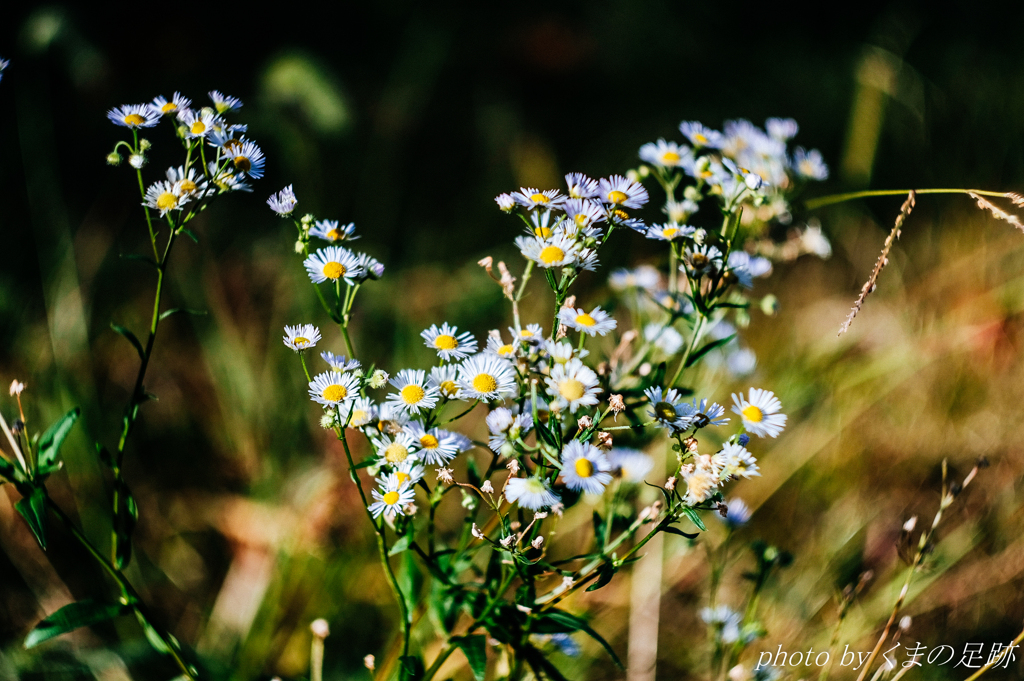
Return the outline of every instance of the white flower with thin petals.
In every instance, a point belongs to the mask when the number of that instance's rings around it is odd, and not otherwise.
[[[382,436],[374,441],[377,453],[385,464],[396,466],[411,458],[418,461],[420,457],[417,453],[419,448],[418,443],[409,433],[402,431],[389,436]]]
[[[674,168],[683,165],[690,153],[690,149],[685,146],[681,146],[660,138],[657,142],[644,144],[639,151],[639,157],[647,163],[664,168]]]
[[[555,234],[546,239],[528,236],[518,237],[515,242],[523,256],[533,261],[544,268],[561,268],[575,264],[580,247],[572,238],[564,234]]]
[[[151,106],[162,115],[176,115],[178,111],[186,109],[191,105],[191,101],[187,98],[183,97],[179,92],[175,92],[170,101],[162,96],[158,96],[152,101]]]
[[[741,416],[745,430],[752,434],[762,437],[769,436],[775,438],[784,429],[787,419],[786,415],[781,413],[782,405],[773,392],[752,387],[749,391],[749,400],[742,395],[733,394],[732,398],[734,402],[733,411]]]
[[[406,432],[415,440],[419,448],[417,455],[423,459],[426,463],[431,465],[444,464],[450,461],[461,451],[459,439],[451,432],[436,428],[426,430],[419,421],[414,421],[406,428]]]
[[[457,382],[458,378],[458,365],[450,364],[440,366],[432,368],[429,375],[429,381],[430,385],[438,389],[441,397],[448,399],[462,399],[462,392]]]
[[[108,119],[112,122],[123,127],[134,128],[146,128],[155,126],[159,122],[161,114],[148,104],[140,104],[138,105],[126,105],[110,110],[107,115]]]
[[[328,246],[310,255],[303,263],[312,282],[316,284],[331,281],[343,280],[352,286],[365,271],[354,254],[346,248],[335,246]]]
[[[388,403],[396,405],[411,414],[417,414],[422,411],[432,409],[436,404],[440,395],[437,389],[429,385],[423,370],[402,369],[395,377],[390,380],[390,384],[396,388],[398,392],[389,394],[387,398]]]
[[[434,350],[443,361],[447,362],[454,359],[459,360],[469,356],[477,351],[477,342],[469,332],[459,333],[457,327],[450,325],[446,322],[439,328],[436,324],[421,332],[421,336],[424,340],[426,347]]]
[[[756,460],[746,448],[736,443],[726,443],[721,451],[712,456],[712,463],[719,472],[719,477],[723,482],[738,477],[748,478],[760,475]]]
[[[565,201],[565,197],[556,189],[542,191],[538,189],[524,187],[517,192],[513,192],[511,195],[518,204],[528,209],[539,208],[545,208],[547,209],[559,207]]]
[[[491,354],[481,353],[468,358],[459,368],[458,379],[458,384],[465,396],[471,399],[492,400],[515,396],[518,392],[515,371],[510,363]]]
[[[289,185],[277,193],[272,195],[267,201],[268,206],[276,213],[280,216],[284,217],[290,215],[297,204],[297,199],[293,190],[293,186]]]
[[[321,352],[321,358],[331,366],[331,368],[340,373],[357,370],[361,365],[360,361],[355,359],[349,360],[345,355],[337,355],[329,351]]]
[[[340,225],[339,221],[335,220],[318,220],[310,231],[310,235],[332,243],[336,243],[344,241],[350,241],[360,238],[354,235],[355,229],[355,224]]]
[[[309,394],[312,400],[326,406],[335,406],[352,400],[358,397],[359,385],[358,378],[351,374],[343,374],[333,371],[329,371],[318,375],[309,383]]]
[[[585,333],[593,337],[599,334],[603,336],[617,327],[617,321],[597,306],[589,314],[582,309],[562,308],[559,312],[559,321],[568,328]]]
[[[414,489],[409,484],[400,482],[398,474],[392,473],[385,480],[381,488],[372,490],[373,501],[368,508],[375,519],[384,513],[391,514],[405,515],[405,507],[414,501],[415,497]]]
[[[536,510],[552,506],[559,502],[559,497],[551,490],[543,479],[536,477],[509,479],[505,487],[504,495],[507,500],[527,509]]]
[[[544,379],[547,386],[546,392],[554,398],[551,403],[552,408],[568,409],[574,414],[580,406],[595,406],[599,401],[598,395],[601,391],[597,374],[578,359],[573,359],[563,364],[556,364],[551,368],[549,376]]]
[[[654,464],[652,457],[638,450],[625,448],[614,448],[607,454],[613,470],[617,471],[625,481],[636,483],[643,482],[645,478],[653,468]]]
[[[596,197],[600,190],[599,182],[581,173],[570,173],[565,176],[569,197],[575,199],[588,199]]]
[[[284,326],[285,335],[282,340],[286,346],[297,352],[313,348],[318,343],[321,338],[320,330],[310,324],[304,324],[293,326]]]
[[[611,471],[613,467],[603,452],[592,445],[573,439],[562,451],[562,477],[567,487],[572,490],[584,492],[588,494],[601,494],[612,478]]]
[[[177,118],[181,122],[185,129],[185,136],[190,139],[199,138],[204,138],[216,127],[220,125],[216,115],[212,110],[205,108],[199,111],[194,111],[190,109],[185,109],[178,111]]]
[[[599,184],[600,188],[599,192],[600,200],[607,205],[617,207],[622,207],[635,209],[640,208],[649,201],[648,191],[639,183],[618,175],[614,175],[609,178],[600,180]]]

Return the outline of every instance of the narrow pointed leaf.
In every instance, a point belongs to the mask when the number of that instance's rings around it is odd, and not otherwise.
[[[552,609],[544,612],[542,617],[537,623],[536,631],[541,632],[546,630],[552,633],[563,632],[582,631],[590,636],[602,646],[620,669],[624,668],[621,661],[610,645],[583,619],[564,611]]]
[[[203,316],[207,314],[207,312],[203,310],[198,310],[183,308],[172,308],[165,311],[159,315],[159,319],[162,320],[177,313],[184,313],[197,316]]]
[[[683,510],[684,512],[689,518],[700,530],[705,531],[707,529],[699,515],[693,508],[684,507]]]
[[[38,466],[41,472],[55,466],[59,450],[70,431],[80,415],[80,409],[76,407],[67,413],[47,429],[40,439],[38,445]]]
[[[24,648],[31,648],[45,641],[82,627],[89,626],[112,619],[129,611],[131,606],[120,604],[101,603],[89,600],[83,600],[66,605],[36,625],[26,638],[24,644]]]
[[[715,349],[723,346],[727,344],[735,338],[735,333],[729,336],[709,342],[697,351],[691,354],[686,363],[686,367],[689,367],[695,364],[705,355],[709,352]]]
[[[144,350],[142,345],[138,338],[128,329],[122,326],[112,323],[111,324],[111,328],[118,333],[125,337],[133,346],[136,350],[140,358],[144,360]]]
[[[29,496],[24,497],[15,504],[15,508],[25,520],[40,546],[45,551],[47,547],[45,518],[46,510],[46,493],[43,487],[34,487]]]
[[[487,666],[486,649],[486,636],[482,635],[471,635],[473,636],[452,637],[451,642],[458,646],[462,650],[466,657],[474,677],[476,681],[484,681]]]

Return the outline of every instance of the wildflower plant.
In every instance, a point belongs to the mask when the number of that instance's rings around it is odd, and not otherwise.
[[[115,322],[110,327],[126,339],[138,356],[139,367],[113,448],[97,442],[95,451],[109,475],[111,531],[109,548],[95,546],[51,497],[46,486],[47,477],[61,468],[60,449],[81,413],[77,407],[60,418],[41,435],[29,436],[30,421],[21,405],[24,385],[16,380],[11,386],[10,395],[17,398],[19,417],[10,427],[0,414],[0,425],[11,451],[0,456],[0,476],[14,485],[23,498],[14,505],[45,552],[48,545],[48,517],[53,516],[84,548],[116,585],[118,591],[107,599],[76,601],[47,616],[29,635],[25,642],[27,648],[69,631],[127,614],[136,617],[152,647],[174,659],[183,678],[195,679],[198,672],[178,640],[157,625],[124,572],[132,557],[132,535],[138,519],[138,505],[123,474],[124,460],[141,408],[155,396],[147,390],[145,381],[161,322],[176,313],[193,311],[164,305],[164,288],[174,244],[183,236],[199,241],[190,224],[219,196],[239,191],[251,191],[250,181],[262,177],[264,156],[256,144],[244,136],[247,126],[229,121],[224,114],[242,104],[215,92],[209,94],[215,107],[192,108],[192,102],[177,92],[169,99],[159,96],[149,103],[124,105],[110,110],[107,118],[129,135],[116,143],[106,159],[109,165],[118,166],[126,159],[137,182],[148,244],[147,253],[127,256],[150,267],[156,275],[150,325],[142,337]],[[153,143],[142,134],[161,125],[169,129],[171,140],[180,147],[181,161],[149,180],[143,177]],[[315,344],[316,340],[300,339],[301,327],[290,337],[293,343]],[[0,61],[0,72],[8,62]]]
[[[748,322],[753,280],[771,272],[771,260],[759,254],[770,222],[791,219],[790,200],[805,184],[828,176],[819,153],[788,148],[797,123],[771,118],[764,131],[746,121],[731,121],[721,133],[688,121],[679,126],[690,144],[660,141],[641,147],[642,165],[624,174],[595,179],[580,173],[567,174],[565,188],[524,188],[496,196],[496,205],[523,225],[515,244],[525,260],[517,278],[506,264],[486,257],[480,264],[501,289],[511,311],[506,335],[497,329],[482,338],[441,319],[420,334],[437,361],[432,368],[400,368],[391,376],[359,362],[348,326],[361,285],[383,275],[383,264],[348,248],[356,227],[306,214],[295,220],[295,250],[328,317],[339,326],[347,358],[324,352],[329,368],[311,370],[305,356],[322,333],[309,325],[285,328],[284,344],[299,355],[312,400],[323,408],[321,423],[340,439],[368,521],[375,531],[380,561],[400,611],[399,670],[402,678],[432,679],[453,651],[462,649],[476,679],[487,674],[487,640],[495,641],[503,664],[547,678],[564,678],[544,652],[551,639],[582,632],[596,639],[618,664],[616,653],[586,619],[562,607],[573,592],[603,588],[660,532],[697,538],[708,512],[735,518],[743,514],[738,506],[730,513],[722,493],[730,481],[760,475],[749,437],[776,437],[787,423],[779,398],[759,388],[732,397],[736,421],[710,396],[695,397],[696,366],[735,337],[712,332],[717,326]],[[583,273],[596,271],[609,240],[644,237],[662,245],[662,261],[613,273],[609,283],[617,299],[599,304],[577,302],[574,287]],[[593,530],[582,555],[556,542],[560,518],[574,506],[593,507]],[[411,646],[422,604],[444,638],[443,648],[428,665]],[[390,559],[411,551],[434,584],[420,589],[403,588]],[[519,307],[533,278],[542,278],[551,301],[549,318],[525,319]],[[706,618],[724,631],[760,631],[749,611],[746,619],[714,612]],[[298,202],[290,185],[267,201],[274,213],[290,217]],[[663,500],[639,506],[634,491],[639,482],[661,489]],[[487,433],[456,430],[468,415],[484,411]],[[668,480],[648,479],[655,459],[671,451]],[[439,531],[439,517],[461,515],[460,531],[450,537]],[[661,215],[651,219],[647,183],[661,190]],[[647,443],[647,452],[615,446],[620,436]],[[356,462],[351,439],[363,438],[370,454]],[[723,434],[705,440],[704,429],[727,429]]]

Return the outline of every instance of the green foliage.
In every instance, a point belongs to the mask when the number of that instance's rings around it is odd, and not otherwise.
[[[130,611],[132,606],[118,603],[114,604],[97,602],[90,600],[83,600],[66,605],[36,625],[26,638],[24,642],[24,648],[32,648],[50,639],[83,627],[90,626],[113,619]]]

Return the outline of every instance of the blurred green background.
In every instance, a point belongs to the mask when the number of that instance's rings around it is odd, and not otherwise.
[[[396,615],[337,447],[318,427],[293,357],[279,342],[282,325],[314,320],[325,326],[291,246],[295,233],[263,204],[269,194],[294,182],[302,211],[357,224],[364,248],[389,266],[384,281],[366,288],[354,328],[363,359],[395,369],[426,360],[418,330],[445,319],[477,333],[507,323],[499,292],[474,263],[485,255],[514,259],[515,222],[495,209],[492,196],[524,185],[557,187],[566,171],[605,175],[635,166],[638,146],[662,136],[678,140],[677,122],[794,116],[802,128],[795,142],[822,150],[833,174],[815,194],[864,188],[947,186],[1014,190],[1024,182],[1024,60],[1018,48],[1022,13],[980,17],[975,3],[892,3],[846,8],[842,21],[763,2],[731,6],[665,2],[558,3],[532,8],[481,3],[382,2],[266,12],[226,7],[32,5],[5,8],[0,28],[0,56],[13,60],[0,83],[0,379],[25,381],[30,428],[39,430],[74,404],[85,415],[50,489],[99,544],[107,541],[105,482],[90,443],[112,441],[136,371],[136,358],[108,323],[144,328],[152,295],[151,272],[121,257],[147,247],[133,176],[103,161],[122,131],[105,120],[109,108],[179,91],[200,103],[215,88],[246,102],[239,116],[268,155],[267,175],[252,194],[223,198],[196,222],[200,244],[181,243],[175,254],[167,305],[209,310],[207,317],[173,317],[162,328],[147,385],[161,400],[145,406],[125,473],[142,505],[131,576],[166,627],[198,651],[217,678],[303,677],[308,667],[310,619],[327,617],[327,678],[362,677],[361,657],[386,650]],[[776,577],[762,607],[770,635],[753,649],[821,647],[833,629],[835,593],[867,568],[876,574],[843,630],[843,641],[869,649],[872,629],[884,621],[902,573],[894,545],[902,521],[916,513],[929,520],[938,502],[938,464],[947,457],[962,478],[979,454],[992,462],[950,513],[933,559],[906,609],[915,619],[905,636],[931,645],[1011,639],[1024,616],[1020,506],[1024,235],[979,213],[965,197],[920,197],[878,289],[846,337],[834,335],[872,265],[902,199],[882,199],[796,215],[798,222],[817,218],[835,245],[832,259],[783,263],[757,293],[777,292],[783,311],[775,320],[757,313],[744,337],[759,354],[759,371],[746,383],[705,375],[717,401],[752,382],[779,393],[791,420],[785,436],[758,449],[764,475],[737,488],[758,513],[739,538],[763,537],[795,553],[796,563]],[[59,537],[44,557],[6,499],[0,502],[0,678],[170,678],[174,667],[152,654],[133,620],[83,631],[26,653],[19,642],[37,621],[73,598],[102,597],[110,585]],[[656,678],[705,677],[705,631],[696,614],[706,598],[704,551],[670,537],[665,547]],[[626,651],[631,585],[624,574],[607,589],[574,599],[618,650]],[[582,659],[558,659],[573,678],[621,678],[586,642]],[[624,236],[604,258],[605,268],[641,263],[655,251],[638,236]],[[154,180],[172,159],[167,132],[157,129],[148,174]],[[722,598],[741,604],[746,556],[731,571]],[[605,296],[601,274],[582,281],[583,293],[596,302]],[[927,679],[967,676],[950,665],[918,672]],[[340,338],[327,330],[324,347],[340,351]],[[1020,678],[1020,662],[999,674]]]

